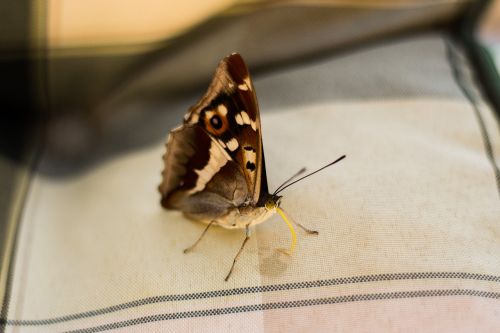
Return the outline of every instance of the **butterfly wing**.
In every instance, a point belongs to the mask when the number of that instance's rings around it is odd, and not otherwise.
[[[162,195],[161,204],[166,208],[180,210],[196,218],[210,220],[225,214],[229,208],[243,204],[247,199],[248,195],[247,184],[237,165],[218,143],[206,133],[201,126],[188,124],[179,127],[171,131],[167,143],[167,151],[164,157],[165,168],[162,173],[163,177],[159,190]]]
[[[197,104],[190,109],[185,120],[189,124],[199,124],[216,140],[239,166],[244,174],[251,197],[251,203],[256,205],[262,192],[267,192],[267,180],[263,171],[263,157],[260,115],[254,88],[246,65],[239,54],[233,53],[221,61],[217,68],[213,79],[206,93]]]
[[[254,88],[246,66],[241,56],[235,53],[222,60],[219,64],[208,90],[195,106],[190,108],[180,129],[172,131],[167,147],[163,180],[159,190],[163,196],[162,202],[165,207],[180,209],[186,212],[184,205],[169,207],[169,202],[189,201],[198,198],[203,201],[203,195],[208,195],[208,189],[217,190],[226,186],[237,190],[232,204],[238,206],[242,195],[246,195],[244,202],[256,206],[261,197],[268,192],[262,144],[260,116]],[[206,167],[211,158],[218,161],[218,165],[211,168],[209,173]],[[220,201],[216,204],[221,207],[228,203]],[[241,178],[246,188],[241,190]],[[180,201],[172,198],[184,198]]]

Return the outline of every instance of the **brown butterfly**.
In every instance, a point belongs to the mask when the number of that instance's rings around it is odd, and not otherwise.
[[[277,211],[289,226],[293,236],[292,249],[295,244],[295,234],[289,221],[279,206],[281,197],[278,193],[290,185],[327,167],[344,158],[344,156],[318,170],[292,183],[288,183],[306,170],[301,170],[281,185],[274,193],[270,194],[268,189],[262,140],[260,115],[255,92],[247,67],[239,53],[232,53],[220,62],[207,92],[185,115],[183,124],[171,131],[166,144],[167,152],[163,157],[165,165],[162,182],[158,188],[162,196],[161,203],[164,208],[180,210],[188,217],[208,224],[202,234],[195,243],[183,252],[187,253],[193,249],[213,224],[230,229],[245,228],[246,236],[225,279],[229,279],[237,260],[250,236],[250,227],[265,221]],[[317,233],[295,223],[309,233]]]

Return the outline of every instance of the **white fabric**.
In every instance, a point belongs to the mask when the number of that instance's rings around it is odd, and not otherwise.
[[[320,232],[317,237],[297,230],[299,239],[295,254],[289,258],[276,250],[289,245],[290,237],[285,224],[277,216],[256,228],[228,283],[223,280],[244,237],[243,231],[211,229],[194,252],[186,255],[181,252],[203,232],[204,225],[187,220],[179,212],[162,210],[156,188],[160,181],[164,140],[149,147],[123,154],[69,179],[57,179],[38,174],[33,178],[21,226],[8,319],[13,320],[43,320],[81,313],[162,295],[180,295],[216,291],[209,297],[199,295],[189,300],[146,301],[127,308],[46,325],[7,325],[7,331],[59,331],[111,324],[134,330],[300,331],[304,330],[407,331],[500,331],[500,199],[491,161],[486,156],[483,138],[471,103],[461,95],[445,98],[434,96],[405,96],[344,101],[319,99],[293,105],[269,107],[262,115],[263,136],[270,190],[303,166],[314,169],[346,153],[347,158],[339,164],[285,190],[282,206],[294,220]],[[480,115],[487,125],[489,138],[496,156],[500,156],[500,140],[494,117],[486,104],[480,104]],[[272,310],[234,307],[292,301]],[[264,286],[260,291],[223,295],[228,289]],[[224,309],[227,314],[204,313],[198,316],[186,314],[190,311]],[[374,278],[376,274],[419,273],[402,278],[394,276]],[[188,317],[183,319],[150,316],[175,313]],[[444,62],[444,42],[434,36],[431,41],[442,50]],[[257,93],[271,79],[255,80]],[[305,282],[302,286],[282,286],[294,282]],[[323,286],[313,286],[317,280],[325,280]],[[343,282],[336,279],[358,277]],[[320,299],[331,298],[322,305]],[[432,84],[431,72],[427,83]]]

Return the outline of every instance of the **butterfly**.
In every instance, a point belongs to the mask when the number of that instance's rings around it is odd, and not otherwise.
[[[288,186],[341,160],[344,156],[316,171],[292,183],[289,182],[305,171],[301,170],[285,182],[273,193],[269,193],[266,174],[260,115],[255,91],[246,65],[240,54],[234,53],[221,60],[206,93],[185,115],[183,124],[171,130],[166,143],[166,152],[163,156],[164,164],[161,183],[158,188],[161,195],[161,204],[164,208],[182,211],[186,217],[208,224],[202,234],[195,243],[183,252],[187,253],[193,250],[211,226],[216,225],[230,229],[245,229],[245,238],[225,279],[228,280],[242,251],[250,236],[250,228],[265,221],[277,212],[282,216],[292,232],[292,251],[297,239],[292,225],[280,206],[280,192]],[[295,223],[307,232],[318,233]]]

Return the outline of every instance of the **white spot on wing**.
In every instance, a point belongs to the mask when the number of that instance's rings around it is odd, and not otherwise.
[[[238,88],[243,91],[247,91],[249,89],[246,83],[238,85]]]
[[[256,164],[256,152],[255,152],[252,150],[248,150],[244,149],[244,157],[245,165],[247,161],[252,162],[250,163]]]
[[[236,139],[234,138],[233,138],[227,142],[226,143],[226,144],[230,151],[235,151],[238,147],[239,145]]]
[[[251,119],[246,111],[241,111],[241,115],[243,123],[251,126],[254,131],[258,130],[257,129],[257,125],[255,121],[251,120]]]
[[[222,104],[218,105],[218,111],[222,116],[226,116],[228,111],[226,106]]]
[[[236,121],[238,125],[244,125],[244,122],[242,116],[240,114],[236,114],[235,118],[235,122]]]
[[[251,124],[252,129],[255,131],[257,131],[257,126],[255,121],[252,121]]]
[[[251,122],[250,118],[246,111],[241,111],[241,113],[240,113],[242,117],[244,124],[250,124]]]
[[[215,174],[231,159],[229,155],[218,145],[212,140],[209,151],[209,160],[207,164],[203,169],[199,170],[194,170],[198,177],[196,184],[194,188],[188,191],[189,195],[203,190],[208,182],[212,179]]]

